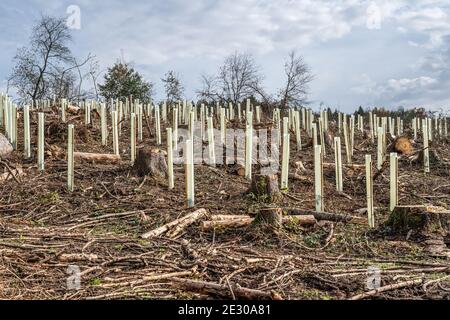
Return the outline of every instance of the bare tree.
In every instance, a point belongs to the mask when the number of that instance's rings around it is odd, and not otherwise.
[[[65,19],[43,16],[34,28],[32,34],[30,41],[30,46],[19,49],[14,59],[15,64],[11,78],[11,85],[16,88],[18,93],[23,100],[30,99],[34,101],[48,96],[49,90],[49,81],[56,70],[62,70],[61,65],[71,61],[72,58],[70,50],[67,45],[72,38],[66,23]]]
[[[222,98],[235,104],[236,104],[246,98],[262,92],[261,85],[263,78],[260,74],[251,54],[245,54],[236,52],[226,58],[223,64],[220,68],[218,78]]]
[[[167,101],[170,103],[181,100],[184,91],[184,87],[182,85],[178,74],[171,70],[166,73],[164,78],[160,80],[164,83],[164,86],[166,94]]]
[[[93,88],[94,90],[95,99],[97,100],[99,99],[98,84],[97,86],[98,78],[102,72],[98,70],[100,69],[98,60],[92,60],[90,64],[88,73],[91,79]]]
[[[200,78],[202,88],[196,92],[199,99],[203,101],[205,101],[209,103],[214,103],[218,101],[225,100],[223,96],[221,96],[220,92],[218,89],[218,79],[216,76],[212,75],[202,74]]]
[[[291,51],[285,64],[284,67],[286,77],[286,84],[284,88],[280,89],[279,94],[280,104],[282,108],[285,108],[294,105],[300,105],[306,102],[308,91],[308,85],[314,78],[308,65],[306,64],[301,56],[297,56],[295,51]]]

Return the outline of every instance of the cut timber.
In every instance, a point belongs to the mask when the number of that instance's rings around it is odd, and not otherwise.
[[[80,107],[72,105],[69,105],[68,107],[67,105],[66,112],[70,114],[75,115],[79,114],[80,110]]]
[[[237,174],[239,176],[244,177],[245,175],[245,167],[243,165],[237,164],[233,166],[232,167],[232,173]]]
[[[253,176],[251,186],[248,192],[254,194],[259,200],[263,200],[265,202],[276,202],[282,199],[282,195],[279,189],[278,179],[278,175],[265,175],[257,174]]]
[[[258,213],[255,219],[256,224],[257,223],[261,223],[269,225],[275,228],[279,228],[282,226],[283,220],[283,213],[281,208],[262,208]]]
[[[283,224],[289,223],[302,226],[312,226],[316,224],[317,222],[316,218],[312,215],[299,215],[297,216],[287,216],[283,217]]]
[[[142,235],[141,238],[146,239],[159,236],[167,232],[169,237],[175,237],[181,233],[186,227],[192,224],[198,220],[208,215],[207,209],[200,209],[196,211],[188,214],[181,218],[175,220],[169,223],[155,229]]]
[[[217,229],[236,228],[248,226],[254,222],[255,218],[249,216],[237,215],[211,215],[211,221],[203,221],[201,224],[201,228],[205,231]],[[286,216],[282,217],[282,224],[296,224],[302,226],[308,226],[315,225],[317,221],[312,215],[306,215],[302,216]]]
[[[441,207],[418,205],[413,206],[396,206],[389,218],[386,224],[396,234],[406,234],[412,230],[416,235],[428,237],[431,236],[436,236],[445,237],[449,234],[450,228],[450,210],[447,210]]]
[[[171,278],[175,282],[172,284],[176,287],[187,291],[194,292],[210,296],[223,298],[230,299],[232,298],[244,300],[283,300],[281,296],[274,292],[269,292],[241,287],[236,284],[222,285],[208,282],[184,279],[180,278]]]
[[[341,214],[333,213],[321,212],[291,208],[287,208],[289,209],[284,209],[288,214],[293,216],[302,215],[312,215],[315,219],[320,220],[324,220],[338,222],[343,222],[357,224],[366,225],[367,223],[366,219],[346,214]]]
[[[120,155],[109,154],[87,153],[78,152],[74,152],[74,161],[77,162],[83,162],[83,161],[92,163],[107,164],[117,164],[121,162],[121,158]]]
[[[393,150],[398,153],[406,155],[409,155],[413,153],[414,151],[414,149],[410,140],[406,137],[397,137],[393,143]]]
[[[212,221],[203,221],[201,224],[201,229],[205,231],[217,229],[236,228],[238,228],[250,225],[254,220],[255,219],[249,216],[241,216],[238,218],[232,217],[234,218],[226,219],[219,219],[221,220],[213,219],[214,215]]]
[[[158,149],[154,149],[147,147],[139,150],[134,164],[134,168],[139,176],[147,176],[145,175],[154,176],[158,176],[164,178],[168,176],[168,166],[166,160],[166,152],[162,150]]]

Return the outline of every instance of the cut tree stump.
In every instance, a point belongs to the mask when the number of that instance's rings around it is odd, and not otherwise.
[[[144,176],[148,175],[154,177],[159,177],[164,178],[168,176],[168,166],[166,161],[166,157],[167,153],[162,150],[147,147],[139,150],[134,164],[134,168],[139,176]]]
[[[393,149],[392,150],[400,154],[409,155],[413,153],[414,152],[414,148],[409,138],[405,137],[399,137],[397,138],[396,138],[392,145],[393,147]]]
[[[265,175],[257,174],[253,176],[250,189],[249,188],[248,193],[251,193],[256,196],[258,200],[261,200],[265,202],[276,202],[282,199],[282,195],[279,189],[278,176],[276,175]]]
[[[239,176],[244,177],[245,175],[245,167],[243,165],[237,164],[232,167],[232,172],[238,175]]]
[[[408,239],[421,242],[429,253],[436,256],[440,256],[444,255],[450,257],[450,251],[446,244],[447,240],[450,236],[450,210],[440,207],[418,205],[414,206],[397,206],[391,214],[385,225],[391,228],[391,233],[395,235],[407,235]]]
[[[282,226],[283,222],[283,212],[281,208],[264,208],[260,209],[255,219],[255,223],[261,223],[269,225],[275,228],[279,228]]]
[[[450,230],[450,210],[441,207],[418,205],[412,206],[397,206],[391,214],[386,224],[395,234],[406,234],[412,230],[415,234],[424,236],[437,235],[444,237],[448,235]]]

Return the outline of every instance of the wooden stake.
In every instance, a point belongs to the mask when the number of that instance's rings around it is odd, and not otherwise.
[[[191,140],[187,140],[186,143],[186,162],[185,166],[186,184],[187,204],[189,208],[190,208],[194,207],[195,203],[194,180],[194,172],[193,145],[193,141]]]
[[[374,212],[373,199],[374,201],[373,194],[373,183],[372,166],[372,162],[371,155],[366,155],[365,159],[366,167],[366,183],[367,203],[368,221],[370,229],[375,227]]]
[[[175,107],[173,110],[173,148],[174,150],[178,150],[178,109],[179,111],[178,107]]]
[[[201,104],[200,111],[200,131],[201,141],[204,141],[205,139],[205,105],[203,104]]]
[[[258,124],[261,123],[261,108],[260,106],[256,106],[256,121]]]
[[[343,178],[342,163],[341,142],[340,137],[336,137],[334,138],[335,152],[335,166],[336,184],[336,188],[338,192],[343,192]]]
[[[135,113],[131,113],[130,118],[130,153],[131,163],[133,166],[136,159],[136,117]]]
[[[424,166],[424,172],[426,173],[430,173],[430,169],[429,146],[429,137],[428,122],[425,118],[425,120],[423,123],[423,138],[424,152],[423,150],[424,156],[423,154],[424,160],[423,158]]]
[[[138,127],[137,125],[138,133],[138,142],[142,142],[143,140],[143,109],[141,104],[138,104],[136,107],[137,117]],[[158,143],[161,144],[161,142]]]
[[[65,99],[61,99],[61,120],[62,122],[66,122],[66,106],[67,100]]]
[[[119,144],[118,125],[118,115],[117,111],[112,111],[112,121],[113,139],[113,151],[115,155],[119,155],[120,153],[119,148]]]
[[[287,190],[288,188],[289,167],[290,151],[290,134],[288,133],[284,133],[283,136],[283,149],[282,162],[281,183],[281,189],[283,190]]]
[[[377,169],[381,171],[384,160],[384,146],[383,142],[384,138],[383,139],[384,132],[383,127],[378,127],[377,131],[378,135],[377,142]]]
[[[216,163],[215,158],[215,145],[214,136],[213,119],[210,115],[207,119],[207,127],[208,145],[209,165],[215,167]]]
[[[68,191],[73,193],[74,187],[74,126],[73,124],[69,124],[68,129],[68,137],[67,158],[67,166],[68,164],[67,181]]]
[[[316,211],[323,211],[324,208],[323,203],[323,173],[322,162],[323,164],[322,157],[322,149],[320,145],[316,145],[314,149],[314,160],[315,182],[315,203]]]
[[[38,168],[40,171],[44,171],[44,166],[45,168],[44,161],[45,137],[44,138],[45,132],[45,114],[41,111],[38,115]]]
[[[346,150],[347,164],[351,164],[352,162],[351,144],[348,130],[347,119],[346,115],[344,115],[343,128],[344,134],[345,148]]]
[[[313,123],[312,126],[313,145],[313,149],[316,149],[314,148],[318,145],[317,128],[317,124],[315,123]]]
[[[102,102],[100,111],[101,123],[101,133],[102,145],[105,146],[107,145],[107,123],[106,110],[106,106],[104,102],[103,104]]]
[[[301,151],[302,149],[301,131],[300,124],[300,111],[296,110],[295,113],[295,128],[297,147],[297,151]]]
[[[174,187],[174,178],[173,157],[173,145],[172,128],[166,128],[167,136],[167,147],[168,163],[167,161],[168,167],[168,185],[169,189],[173,189]]]
[[[17,107],[15,104],[11,104],[11,143],[13,147],[14,150],[17,150]]]
[[[90,125],[91,123],[91,107],[90,103],[87,102],[85,105],[85,125]]]
[[[29,105],[25,105],[23,109],[24,117],[24,154],[26,159],[29,159],[31,156],[31,145],[30,124],[30,114]]]
[[[246,179],[251,180],[252,178],[252,162],[253,140],[253,112],[249,111],[246,116],[246,133],[245,154],[245,175]]]
[[[390,211],[392,212],[398,204],[398,157],[396,152],[390,154]]]
[[[351,158],[353,157],[354,151],[354,143],[355,125],[355,118],[353,114],[350,118],[350,150]]]
[[[156,141],[157,145],[161,145],[161,128],[160,123],[161,119],[160,118],[160,114],[159,105],[156,105],[155,107],[155,111],[156,131]]]

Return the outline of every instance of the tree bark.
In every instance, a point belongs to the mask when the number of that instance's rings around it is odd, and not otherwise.
[[[207,209],[200,209],[188,214],[181,218],[175,220],[162,226],[155,229],[142,235],[141,234],[141,238],[146,239],[159,236],[167,232],[169,237],[174,237],[178,235],[188,226],[192,224],[196,221],[208,215]]]
[[[262,200],[264,202],[276,202],[282,199],[282,195],[279,189],[278,179],[278,175],[262,175],[258,174],[253,176],[251,186],[248,192],[254,194],[258,200]]]
[[[168,167],[165,156],[166,156],[166,152],[159,149],[153,149],[148,147],[139,150],[135,161],[134,168],[139,176],[143,176],[147,175],[152,176],[167,177],[168,173]]]
[[[343,222],[356,224],[367,225],[367,220],[363,218],[350,215],[346,214],[339,214],[335,213],[321,212],[291,208],[285,209],[289,215],[295,216],[300,215],[312,215],[315,219],[320,220],[324,220],[338,222]]]
[[[74,152],[74,160],[83,162],[84,161],[91,163],[104,164],[117,164],[121,162],[121,158],[120,155],[109,154],[87,153],[78,152]]]
[[[283,213],[281,208],[262,208],[258,213],[255,219],[256,224],[257,223],[261,223],[269,225],[275,228],[279,228],[282,226],[283,220]]]

